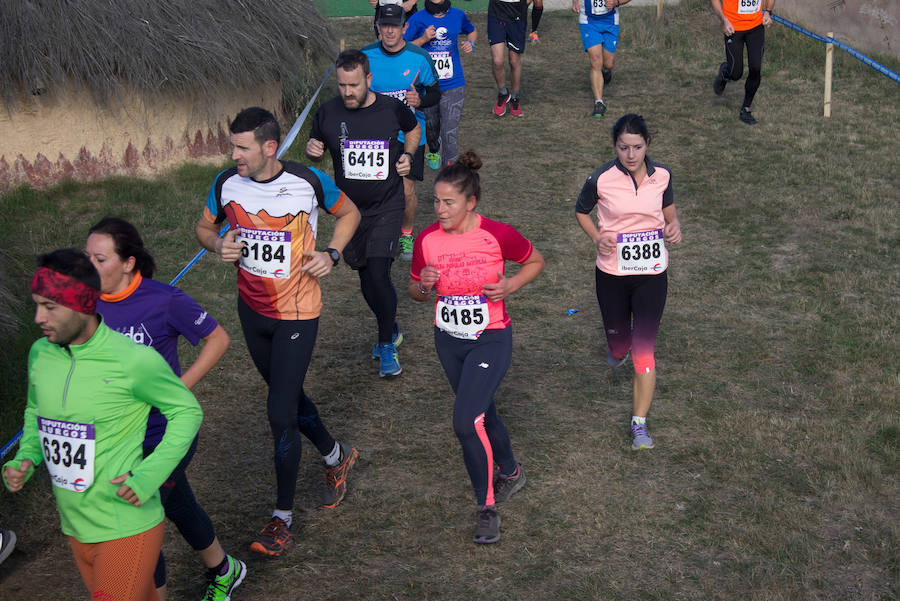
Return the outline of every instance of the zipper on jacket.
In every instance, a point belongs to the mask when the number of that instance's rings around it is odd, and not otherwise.
[[[65,408],[68,388],[75,365],[75,360],[70,348],[66,346],[66,350],[70,356],[71,360],[71,364],[70,369],[67,376],[64,388],[62,399],[62,407]]]

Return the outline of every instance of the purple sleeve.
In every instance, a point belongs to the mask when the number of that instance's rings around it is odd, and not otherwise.
[[[215,319],[211,316],[191,297],[181,290],[176,288],[170,298],[168,312],[168,321],[178,332],[182,336],[194,346],[202,339],[209,335],[218,325]]]

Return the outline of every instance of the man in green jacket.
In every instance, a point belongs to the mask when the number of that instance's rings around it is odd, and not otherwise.
[[[28,360],[28,390],[22,440],[15,458],[4,465],[3,478],[9,491],[18,492],[43,460],[48,467],[64,534],[68,535],[83,580],[94,598],[150,601],[157,599],[152,577],[162,540],[164,513],[157,493],[160,486],[183,457],[200,426],[203,414],[196,400],[155,350],[137,344],[108,328],[96,312],[101,280],[89,259],[77,249],[64,249],[40,256],[31,289],[36,306],[35,321],[46,335],[32,345]],[[168,421],[166,433],[154,453],[143,460],[141,448],[150,406],[158,407]]]

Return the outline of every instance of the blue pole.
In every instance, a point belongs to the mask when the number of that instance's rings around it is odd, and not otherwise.
[[[280,159],[291,145],[302,127],[308,115],[315,100],[325,84],[333,69],[333,63],[329,68],[320,84],[296,120],[281,144],[276,154],[276,158]],[[202,257],[207,252],[206,249],[201,249],[191,260],[173,279],[169,285],[175,285]],[[0,459],[7,454],[10,449],[20,440],[23,434],[23,430],[20,430],[17,434],[0,449]],[[230,226],[226,223],[219,233],[219,237],[223,236],[228,230]]]

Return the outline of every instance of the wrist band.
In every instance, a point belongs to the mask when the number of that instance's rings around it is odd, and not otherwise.
[[[426,291],[422,286],[420,280],[417,284],[418,291],[423,295],[428,296],[430,296],[430,291]]]

